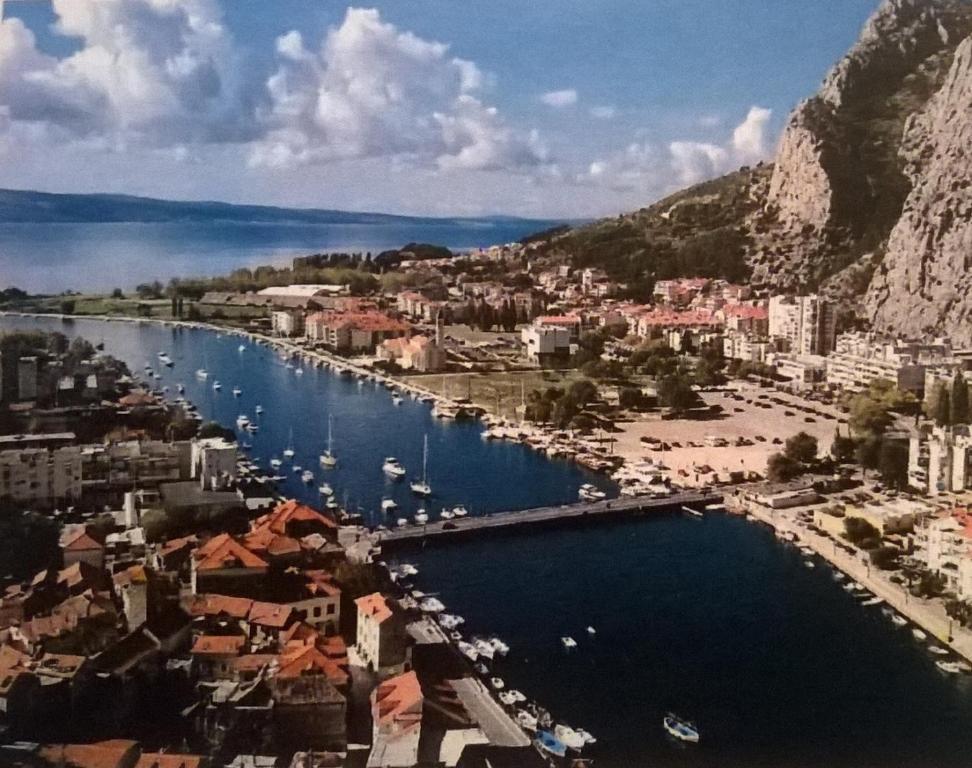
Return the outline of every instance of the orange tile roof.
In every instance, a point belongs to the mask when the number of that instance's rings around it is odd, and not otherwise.
[[[400,728],[411,728],[421,723],[421,708],[423,701],[422,691],[415,671],[410,671],[401,675],[390,678],[378,686],[372,694],[373,715],[377,725],[396,726]]]
[[[53,765],[69,768],[121,768],[130,764],[133,755],[138,753],[138,742],[121,739],[114,739],[87,744],[48,745],[40,749],[40,757]]]
[[[299,677],[309,674],[321,674],[326,675],[330,683],[339,689],[343,687],[349,682],[349,675],[346,667],[347,661],[345,657],[343,666],[312,644],[291,646],[280,655],[280,666],[278,676],[284,678],[292,678]]]
[[[191,651],[195,655],[238,655],[246,643],[245,637],[237,635],[218,636],[214,635],[200,635],[195,638]]]
[[[286,534],[287,525],[292,522],[311,522],[318,523],[326,527],[335,529],[338,527],[335,521],[309,506],[301,503],[294,499],[290,499],[277,505],[272,512],[258,519],[254,527],[256,529],[267,527],[276,534]]]
[[[167,753],[143,753],[133,768],[200,768],[203,764],[205,758],[197,755],[191,755]]]
[[[163,557],[174,553],[188,546],[195,544],[198,538],[195,535],[183,537],[169,540],[162,544],[159,550],[159,554]]]
[[[77,552],[97,550],[104,550],[103,545],[88,534],[86,528],[80,528],[65,536],[61,542],[61,548],[66,552]]]
[[[189,608],[190,616],[213,616],[224,615],[239,619],[244,619],[248,616],[253,603],[252,599],[214,594],[195,595]]]
[[[392,612],[385,599],[380,593],[376,592],[356,599],[355,603],[359,611],[365,615],[374,618],[379,624],[392,617]]]
[[[312,595],[326,595],[332,597],[337,597],[341,595],[341,590],[334,582],[332,574],[327,571],[321,570],[308,570],[303,573],[308,581],[306,588],[308,593]]]
[[[274,603],[258,601],[254,601],[249,612],[248,621],[253,624],[274,628],[283,628],[293,619],[294,611],[290,606]]]
[[[213,538],[194,552],[197,570],[217,570],[229,567],[260,568],[267,568],[267,563],[256,555],[248,550],[228,534],[224,533]]]

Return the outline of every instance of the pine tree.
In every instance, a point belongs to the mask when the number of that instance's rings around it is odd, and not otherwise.
[[[948,388],[944,385],[940,385],[936,401],[935,414],[935,421],[937,425],[942,427],[951,425],[951,414],[950,397]]]
[[[968,387],[960,371],[956,373],[952,383],[952,388],[950,398],[950,422],[953,426],[964,425],[969,422],[969,398]]]

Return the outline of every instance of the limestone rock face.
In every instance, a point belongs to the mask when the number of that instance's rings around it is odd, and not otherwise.
[[[764,260],[756,278],[778,286],[806,285],[815,288],[884,243],[898,219],[914,179],[904,172],[905,161],[900,154],[909,117],[924,108],[930,96],[941,86],[957,44],[972,31],[972,6],[964,0],[885,0],[868,22],[855,46],[828,74],[818,94],[799,105],[790,118],[780,144],[769,189],[767,211],[775,218],[770,249],[778,256]]]
[[[901,153],[906,162],[905,171],[912,185],[900,218],[889,236],[886,254],[871,283],[864,306],[877,328],[915,334],[929,332],[948,333],[958,344],[972,344],[972,36],[958,45],[945,83],[922,112],[911,117],[906,128]]]

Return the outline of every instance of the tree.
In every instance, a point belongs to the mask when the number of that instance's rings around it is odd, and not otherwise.
[[[836,429],[831,448],[831,455],[834,460],[839,463],[849,463],[855,461],[857,443],[853,438],[845,437],[840,434],[839,429]]]
[[[198,435],[199,438],[204,439],[208,438],[221,437],[231,442],[235,442],[236,438],[233,430],[226,428],[215,422],[207,422],[201,426]]]
[[[880,446],[878,461],[878,469],[883,483],[888,487],[900,490],[908,486],[909,447],[904,442],[895,440],[883,439]]]
[[[935,405],[934,419],[937,425],[941,427],[951,425],[951,419],[952,411],[949,392],[944,384],[940,383]]]
[[[72,299],[64,299],[60,301],[60,310],[62,314],[69,315],[73,314],[75,312],[76,302]]]
[[[871,550],[869,554],[871,564],[881,570],[895,570],[898,566],[898,549],[888,546],[880,546]]]
[[[59,526],[50,518],[30,512],[23,514],[12,514],[0,516],[0,563],[3,563],[3,576],[10,575],[19,581],[34,575],[40,570],[61,564],[61,555],[59,545]]]
[[[657,392],[660,404],[677,412],[685,410],[695,406],[699,401],[699,396],[692,388],[689,378],[683,374],[677,372],[663,377],[658,381]]]
[[[953,425],[966,425],[969,421],[969,397],[968,386],[959,370],[953,378],[950,399],[950,423]]]
[[[856,450],[856,454],[857,462],[865,469],[878,469],[880,460],[880,452],[882,440],[879,436],[870,436],[858,442]]]
[[[864,549],[872,549],[876,547],[880,544],[881,535],[880,531],[867,521],[861,518],[853,517],[847,517],[844,522],[845,531],[844,536],[850,542]]]
[[[814,436],[802,431],[786,440],[784,451],[784,455],[795,462],[802,464],[807,464],[812,462],[817,458],[818,444],[817,440]]]
[[[125,299],[122,289],[118,288],[114,288],[111,293],[111,298],[116,299]]]
[[[774,453],[767,459],[767,476],[770,481],[775,482],[786,482],[800,475],[803,470],[802,464],[781,453]]]
[[[162,297],[164,289],[162,284],[158,281],[155,281],[151,283],[143,283],[136,286],[136,294],[143,299],[158,299]]]
[[[630,409],[638,409],[644,406],[645,402],[645,397],[642,391],[635,387],[622,387],[619,393],[619,404],[621,408]]]

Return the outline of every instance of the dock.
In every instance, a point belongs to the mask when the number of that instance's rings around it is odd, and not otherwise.
[[[381,533],[377,542],[383,547],[411,542],[457,539],[475,534],[529,526],[536,526],[575,522],[588,522],[638,516],[654,512],[680,512],[685,508],[722,503],[722,496],[712,491],[689,491],[658,498],[646,497],[620,498],[494,513],[451,520],[431,522],[423,526],[412,525],[387,531]]]

